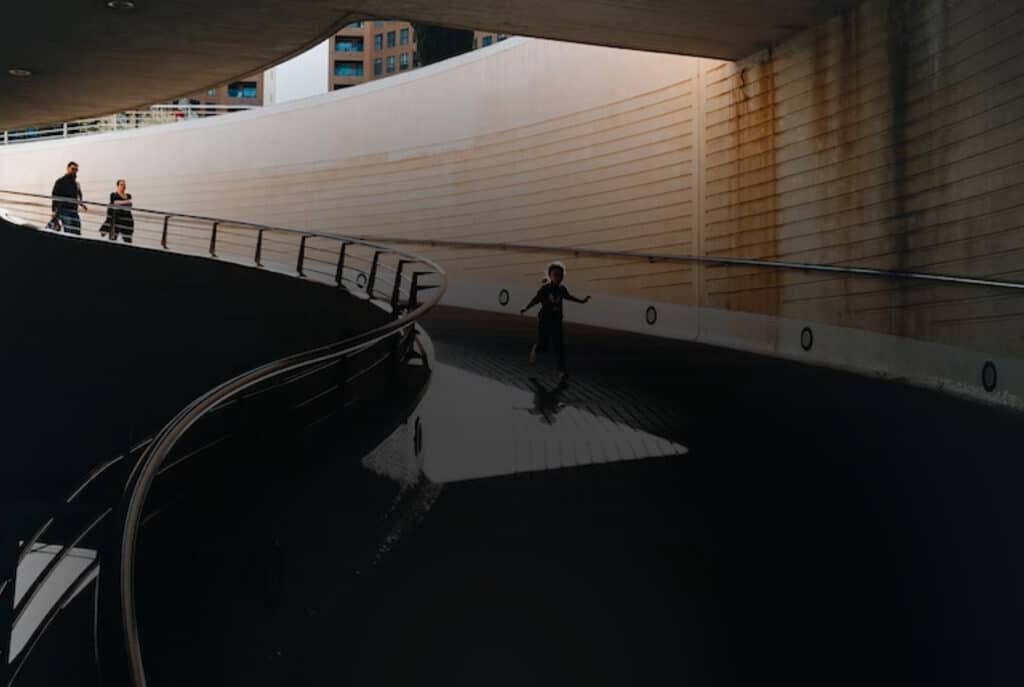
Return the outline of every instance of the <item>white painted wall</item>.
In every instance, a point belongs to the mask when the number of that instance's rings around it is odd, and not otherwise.
[[[324,42],[297,56],[265,72],[265,105],[279,104],[325,94],[328,90],[329,76],[329,57],[330,41]]]
[[[445,62],[337,92],[227,116],[102,135],[0,147],[0,188],[47,191],[71,157],[80,163],[83,191],[94,196],[107,189],[109,178],[124,177],[134,182],[140,205],[186,204],[175,209],[217,210],[225,200],[182,193],[197,182],[208,186],[216,174],[264,174],[287,168],[306,167],[373,155],[397,159],[423,155],[428,147],[447,150],[472,148],[475,139],[638,96],[675,82],[693,59],[520,38],[512,38],[488,50],[475,51]]]

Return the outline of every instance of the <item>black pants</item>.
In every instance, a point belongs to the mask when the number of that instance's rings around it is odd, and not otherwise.
[[[109,209],[106,220],[99,230],[101,234],[108,234],[109,239],[116,241],[119,235],[125,243],[133,243],[132,239],[134,232],[134,222],[131,213]]]
[[[539,318],[538,335],[536,349],[538,353],[543,353],[548,351],[550,345],[554,350],[559,371],[566,372],[566,367],[564,345],[563,324],[561,318],[555,318],[542,316]]]

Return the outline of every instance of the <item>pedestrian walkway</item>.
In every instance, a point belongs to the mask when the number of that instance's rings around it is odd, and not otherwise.
[[[169,560],[153,558],[140,575],[147,658],[156,684],[403,684],[496,685],[749,684],[768,681],[797,685],[917,684],[968,685],[971,667],[985,664],[1002,676],[1019,677],[1020,610],[1017,599],[1024,561],[1002,554],[1018,550],[1016,524],[1023,519],[1020,417],[911,387],[687,343],[568,324],[569,381],[561,390],[551,361],[528,364],[534,319],[441,307],[423,319],[435,350],[431,390],[420,407],[425,479],[406,479],[404,453],[389,440],[368,458],[353,445],[354,434],[329,431],[293,446],[264,447],[266,469],[210,500],[205,540],[178,518],[164,521],[173,539],[155,535]],[[345,420],[355,429],[383,413],[368,411]]]

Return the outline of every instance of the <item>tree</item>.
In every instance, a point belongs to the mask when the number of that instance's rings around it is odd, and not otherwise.
[[[445,27],[419,24],[413,24],[416,43],[416,49],[415,60],[416,66],[426,66],[471,51],[473,47],[474,32],[470,30],[454,29]]]

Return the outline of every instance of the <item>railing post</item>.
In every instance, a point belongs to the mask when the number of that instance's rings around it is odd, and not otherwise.
[[[375,253],[372,261],[370,274],[367,283],[367,293],[372,300],[373,294],[373,290],[375,283],[381,251],[375,251]]]
[[[417,304],[416,298],[418,291],[418,283],[421,272],[417,271],[414,271],[411,282],[409,297],[407,304],[407,309],[411,312],[416,308]]]
[[[341,245],[337,265],[335,279],[337,285],[341,286],[343,282],[343,274],[346,251],[348,243],[343,241]]]
[[[68,123],[64,122],[62,126],[63,138],[67,138],[68,136]]]
[[[420,277],[432,274],[430,271],[414,271],[412,275],[409,297],[407,304],[407,308],[410,312],[418,307],[418,295],[420,290],[428,290],[437,288],[438,287],[429,285],[423,286],[419,285]]]
[[[407,359],[413,355],[413,351],[417,338],[417,332],[415,323],[411,323],[407,328],[407,333],[404,333],[401,353],[403,360]]]
[[[405,265],[408,261],[404,260],[399,260],[395,276],[391,299],[392,317],[393,319],[398,317],[398,311],[402,273]]]
[[[216,257],[216,247],[217,233],[219,222],[214,222],[212,226],[212,230],[209,248],[209,255]]]
[[[255,265],[262,267],[261,258],[263,239],[264,229],[262,228],[258,230],[258,235],[256,248],[255,255]]]
[[[305,276],[303,271],[306,243],[308,236],[304,234],[301,238],[296,268],[297,274],[303,277]]]
[[[8,145],[8,132],[6,129],[3,133],[3,141],[4,145]]]
[[[164,218],[162,232],[161,240],[161,244],[162,248],[166,249],[167,247],[168,227],[170,215],[165,215]]]

